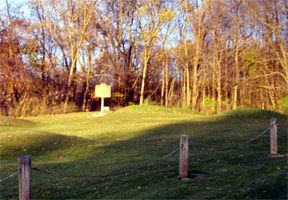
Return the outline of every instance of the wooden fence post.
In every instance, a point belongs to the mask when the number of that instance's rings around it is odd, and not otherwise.
[[[31,168],[31,156],[29,156],[25,155],[27,156],[22,156],[18,157],[18,161],[19,179],[19,199],[22,200],[31,200],[32,198],[32,187]]]
[[[182,180],[184,179],[188,179],[189,161],[189,136],[187,135],[181,135],[180,142],[180,153],[179,170],[179,176]]]
[[[278,141],[277,130],[277,125],[276,123],[277,119],[275,118],[271,118],[270,121],[270,155],[277,155],[278,153],[278,143],[277,139]]]

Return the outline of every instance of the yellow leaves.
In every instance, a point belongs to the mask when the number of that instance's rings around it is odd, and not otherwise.
[[[138,16],[142,17],[145,16],[149,16],[150,15],[149,12],[150,7],[148,6],[143,6],[139,8],[138,8],[136,12]]]
[[[136,11],[141,13],[142,12],[146,12],[146,10],[150,7],[146,6],[143,6],[141,7]]]
[[[164,6],[160,8],[156,6],[154,1],[152,2],[148,2],[151,4],[147,5],[144,5],[137,10],[137,15],[142,18],[141,19],[141,36],[146,46],[147,45],[151,45],[151,43],[154,39],[158,37],[160,32],[163,28],[164,24],[171,21],[177,16],[175,12],[174,12],[172,8],[165,8]]]
[[[142,39],[146,42],[150,41],[149,40],[149,39],[156,38],[158,35],[160,30],[159,29],[149,30],[143,29],[141,32]]]
[[[192,5],[187,5],[185,9],[185,13],[186,12],[188,13],[186,14],[191,13],[194,11],[195,11],[195,7]]]
[[[146,5],[147,6],[143,6],[138,9],[137,12],[138,15],[143,17],[145,16],[149,16],[155,19],[158,18],[159,22],[170,21],[178,15],[173,11],[173,9],[172,8],[162,9],[164,10],[157,11],[157,9],[153,10],[153,7],[150,7]],[[153,15],[154,15],[154,17],[150,16]],[[150,10],[151,12],[151,13],[149,12]]]
[[[174,12],[172,8],[168,8],[168,9],[164,11],[160,11],[159,14],[159,20],[164,21],[170,21],[177,16],[175,12]]]

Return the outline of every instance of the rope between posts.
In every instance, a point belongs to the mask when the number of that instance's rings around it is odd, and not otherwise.
[[[19,173],[17,170],[16,172],[15,172],[4,178],[0,180],[0,184],[1,183],[9,179],[10,178],[11,178]]]
[[[269,126],[268,128],[255,137],[244,143],[239,145],[228,148],[221,149],[207,148],[198,147],[194,147],[190,145],[192,149],[196,150],[209,151],[224,151],[231,150],[243,147],[244,146],[251,143],[256,140],[262,136],[266,133],[268,132],[266,131],[270,130],[270,128]]]
[[[126,175],[129,173],[131,173],[139,171],[147,167],[148,167],[152,166],[161,161],[171,156],[177,152],[180,148],[181,147],[178,147],[168,154],[153,162],[139,167],[137,169],[125,171],[117,173],[108,174],[104,175],[98,175],[84,176],[78,175],[66,174],[49,171],[50,170],[41,169],[34,167],[30,168],[33,170],[44,173],[54,175],[65,177],[78,178],[101,178],[117,176]]]

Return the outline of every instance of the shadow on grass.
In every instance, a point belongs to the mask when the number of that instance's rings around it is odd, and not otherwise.
[[[287,179],[287,175],[286,171],[283,173],[279,173],[269,178],[272,180],[268,183],[264,183],[257,185],[257,187],[252,188],[252,191],[248,192],[247,195],[253,198],[260,199],[287,199],[287,184],[288,180]]]
[[[20,156],[24,154],[37,155],[41,154],[50,153],[53,151],[60,149],[64,149],[71,146],[73,144],[77,144],[82,143],[88,139],[80,138],[82,137],[68,136],[49,132],[39,131],[33,131],[23,131],[20,133],[15,132],[13,133],[9,133],[5,134],[5,137],[1,138],[0,145],[1,159],[16,158],[14,157]]]
[[[66,177],[59,177],[37,172],[33,173],[35,183],[34,198],[55,199],[94,199],[98,198],[113,199],[196,199],[202,198],[209,199],[222,198],[226,199],[249,198],[255,198],[266,199],[270,197],[277,199],[287,199],[287,182],[280,181],[287,175],[277,175],[285,169],[286,162],[285,158],[275,159],[269,158],[264,154],[269,152],[269,139],[266,135],[243,149],[238,149],[222,152],[190,151],[190,172],[191,180],[186,182],[181,181],[175,178],[178,174],[178,154],[171,157],[159,163],[126,175],[96,179],[78,179]],[[64,136],[56,134],[43,132],[35,136],[33,144],[24,142],[26,148],[40,152],[44,145],[50,152],[66,148],[70,158],[62,162],[49,162],[42,164],[35,163],[36,167],[48,169],[60,173],[65,173],[79,175],[94,175],[116,173],[136,169],[140,166],[150,163],[171,152],[179,146],[179,136],[183,134],[189,135],[191,145],[209,148],[225,148],[244,143],[264,130],[269,126],[269,120],[216,118],[211,118],[207,121],[195,120],[167,125],[143,131],[139,136],[126,140],[100,142],[96,140],[85,140],[81,138]],[[284,131],[279,131],[279,143],[282,148],[281,151],[287,151],[287,136]],[[279,184],[276,190],[267,190],[268,185]],[[8,151],[18,151],[12,148]],[[280,120],[284,127],[285,122]],[[26,137],[31,141],[31,136]],[[250,185],[254,182],[259,184]],[[266,196],[265,191],[270,195]],[[71,147],[74,142],[75,146]]]
[[[0,116],[0,126],[26,126],[26,127],[37,125],[34,122],[27,120],[17,118],[13,117],[5,116]]]

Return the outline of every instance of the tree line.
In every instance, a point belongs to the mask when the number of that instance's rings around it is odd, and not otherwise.
[[[61,0],[32,0],[22,5],[13,4],[6,0],[0,14],[0,114],[17,115],[25,115],[63,113],[79,110],[85,111],[94,110],[98,100],[94,98],[95,85],[104,82],[112,86],[112,96],[110,106],[121,106],[150,103],[168,107],[182,107],[205,113],[212,114],[241,107],[254,107],[282,111],[287,108],[288,96],[288,3],[284,0]]]

